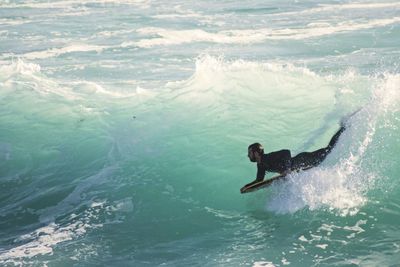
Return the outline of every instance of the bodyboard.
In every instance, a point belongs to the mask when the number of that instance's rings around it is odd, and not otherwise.
[[[278,180],[283,179],[286,177],[286,174],[280,174],[269,179],[258,182],[256,182],[254,181],[244,186],[240,189],[240,191],[242,194],[251,192],[270,186],[273,182]]]

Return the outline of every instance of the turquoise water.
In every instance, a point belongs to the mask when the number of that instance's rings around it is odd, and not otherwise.
[[[106,0],[76,1],[9,0],[0,2],[0,260],[1,266],[337,266],[400,266],[400,168],[398,153],[400,149],[400,4],[396,1],[186,1]],[[290,148],[293,155],[325,146],[338,128],[340,119],[358,108],[362,109],[348,121],[350,125],[324,163],[317,168],[290,176],[286,182],[279,182],[267,189],[243,195],[238,192],[241,187],[255,178],[256,166],[247,159],[247,145],[256,142],[262,143],[267,151]]]

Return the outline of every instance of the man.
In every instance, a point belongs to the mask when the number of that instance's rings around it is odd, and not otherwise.
[[[264,179],[266,171],[271,172],[279,173],[283,175],[295,170],[307,169],[319,165],[331,151],[337,142],[340,136],[345,129],[345,123],[341,121],[341,126],[331,139],[327,147],[322,148],[312,152],[304,152],[300,153],[294,157],[291,157],[291,151],[286,149],[266,154],[264,154],[264,150],[261,144],[257,143],[251,144],[248,148],[248,156],[251,162],[257,162],[257,173],[256,180],[246,186],[262,181]]]

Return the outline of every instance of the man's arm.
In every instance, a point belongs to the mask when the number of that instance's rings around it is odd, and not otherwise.
[[[264,180],[265,175],[266,173],[266,169],[262,164],[258,163],[257,166],[257,172],[256,181],[260,181]]]

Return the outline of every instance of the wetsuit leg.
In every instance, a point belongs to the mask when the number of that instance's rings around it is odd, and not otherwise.
[[[341,127],[335,134],[331,139],[327,147],[311,152],[304,152],[300,153],[291,159],[291,171],[296,170],[303,169],[311,167],[314,167],[320,164],[326,157],[331,151],[337,142],[340,136],[346,128],[342,125]]]
[[[333,148],[337,142],[340,136],[343,132],[345,129],[344,125],[343,127],[342,125],[340,128],[331,139],[327,147],[326,148],[328,154]]]

